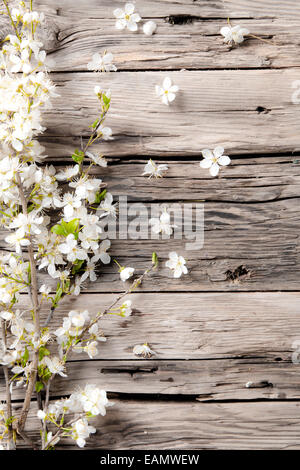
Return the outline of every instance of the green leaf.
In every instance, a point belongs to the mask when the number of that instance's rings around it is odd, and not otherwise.
[[[22,358],[24,362],[24,366],[26,364],[29,358],[29,352],[27,348],[28,347],[25,347],[25,351]]]
[[[95,199],[94,203],[97,204],[99,204],[104,198],[105,200],[105,198],[107,191],[105,188],[101,193],[99,192],[96,193]]]
[[[73,161],[75,161],[77,163],[81,164],[85,156],[84,152],[80,151],[77,148],[72,156]]]
[[[154,253],[153,251],[152,256],[152,263],[156,268],[158,264],[158,257],[155,251]]]
[[[76,260],[76,261],[73,266],[72,269],[72,273],[73,275],[79,272],[81,268],[85,261],[86,260]]]
[[[62,219],[60,224],[58,224],[54,225],[51,229],[52,232],[57,234],[58,235],[67,236],[70,234],[74,234],[77,239],[77,234],[79,226],[79,219],[76,218],[67,223],[63,220]]]
[[[42,360],[44,357],[49,355],[50,353],[50,352],[46,347],[42,346],[39,350],[39,361],[43,361]]]
[[[44,386],[42,382],[37,381],[35,385],[36,392],[38,393],[42,390]]]
[[[98,117],[90,127],[92,127],[94,130],[96,128],[99,122],[99,121]]]
[[[62,296],[63,292],[62,288],[58,282],[55,298],[54,296],[54,299],[52,301],[53,307],[55,307],[56,308],[58,303]]]
[[[57,235],[61,235],[66,236],[64,228],[60,225],[57,224],[55,225],[51,228],[51,232],[57,234]]]
[[[103,101],[106,107],[108,108],[110,105],[111,98],[106,96],[103,92],[102,98],[103,96]]]

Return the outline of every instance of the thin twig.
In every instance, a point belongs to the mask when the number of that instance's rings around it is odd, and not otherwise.
[[[7,417],[8,422],[9,420],[8,429],[8,441],[7,446],[8,450],[15,450],[15,445],[13,437],[12,420],[13,417],[12,412],[10,385],[9,374],[7,365],[3,365],[3,368],[5,380],[6,405]],[[7,349],[6,330],[5,321],[1,318],[1,325],[2,339],[4,354]]]

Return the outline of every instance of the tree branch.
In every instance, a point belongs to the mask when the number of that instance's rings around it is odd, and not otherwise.
[[[39,305],[38,298],[37,275],[36,265],[35,261],[32,240],[30,236],[31,243],[28,247],[28,253],[30,265],[31,281],[31,296],[33,311],[33,317],[35,330],[34,333],[35,341],[38,341],[40,336],[40,324]],[[30,408],[31,398],[33,393],[36,380],[39,356],[38,348],[34,354],[31,371],[27,387],[24,401],[20,417],[17,424],[17,432],[20,434],[24,429],[28,413]],[[20,174],[17,173],[16,177],[23,214],[28,216],[27,204],[22,183],[21,182]]]

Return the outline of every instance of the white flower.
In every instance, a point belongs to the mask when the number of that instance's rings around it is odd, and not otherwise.
[[[81,281],[82,283],[87,279],[89,278],[91,282],[95,282],[97,280],[97,276],[95,272],[96,265],[95,264],[91,262],[87,262],[87,264],[85,268],[85,272],[81,277]]]
[[[97,136],[100,138],[101,136],[103,139],[104,140],[113,140],[112,133],[112,129],[108,127],[103,127],[103,125],[100,125],[97,132]]]
[[[65,217],[70,218],[73,216],[75,209],[79,208],[82,205],[80,197],[74,195],[70,193],[65,193],[63,197],[62,205],[64,208],[64,213]]]
[[[188,272],[186,265],[185,267],[186,262],[184,258],[181,256],[177,256],[179,255],[175,252],[170,252],[169,255],[169,259],[166,263],[166,267],[174,271],[174,278],[179,278],[183,274],[187,274]]]
[[[104,212],[100,214],[100,218],[110,215],[115,218],[116,218],[116,210],[117,212],[116,204],[113,204],[113,197],[111,193],[106,193],[105,199],[102,201],[101,202],[98,210],[104,211]]]
[[[84,346],[83,347],[81,343],[79,343],[77,347],[79,349],[78,353],[79,352],[83,351],[87,353],[91,360],[92,359],[98,354],[97,343],[97,341],[90,341]]]
[[[43,296],[47,297],[50,293],[51,291],[51,287],[47,286],[44,284],[40,287],[39,292],[44,295]]]
[[[164,164],[156,165],[154,161],[151,158],[146,165],[145,165],[143,174],[141,175],[144,176],[149,175],[149,178],[153,177],[158,178],[164,177],[162,173],[168,170],[168,166]]]
[[[41,420],[45,420],[46,416],[47,416],[45,412],[42,410],[38,410],[37,415],[37,417]]]
[[[70,179],[77,175],[79,171],[79,166],[78,164],[71,167],[68,167],[56,174],[56,179],[59,181],[69,180]]]
[[[142,20],[141,19],[140,15],[136,13],[134,13],[135,7],[132,3],[127,3],[124,10],[123,10],[119,8],[114,10],[113,14],[117,19],[116,24],[116,28],[120,30],[122,30],[126,28],[126,26],[128,30],[133,31],[133,32],[138,30],[138,26],[137,23]]]
[[[57,356],[49,357],[45,356],[43,360],[46,365],[51,373],[54,374],[58,374],[63,377],[67,377],[68,376],[64,373],[65,369],[65,365],[64,362],[60,360]]]
[[[120,308],[120,312],[123,317],[129,317],[131,315],[132,311],[131,307],[132,303],[129,299],[122,304]]]
[[[86,154],[93,162],[94,163],[102,167],[107,167],[107,160],[101,155],[96,155],[88,151],[87,150]]]
[[[15,247],[16,253],[20,254],[21,252],[21,247],[24,246],[29,246],[31,241],[27,238],[25,238],[25,231],[24,227],[21,227],[15,232],[9,235],[5,238],[5,240],[8,244],[15,245]]]
[[[112,53],[105,53],[102,57],[99,53],[95,53],[92,58],[92,61],[87,64],[88,71],[89,70],[99,71],[106,72],[117,71],[117,67],[112,63],[114,58]]]
[[[155,31],[157,27],[156,23],[153,21],[147,21],[143,26],[143,32],[148,36],[152,36]]]
[[[75,422],[72,429],[72,437],[76,442],[79,447],[82,448],[85,446],[86,442],[85,438],[88,438],[91,433],[95,433],[96,431],[95,427],[89,426],[87,419],[83,418]]]
[[[173,232],[173,227],[175,227],[175,225],[171,225],[170,222],[170,215],[165,209],[164,211],[161,215],[160,218],[151,218],[149,221],[150,226],[151,224],[151,229],[153,233],[157,234],[162,233],[162,234],[171,235]]]
[[[111,244],[110,240],[106,240],[108,239],[102,241],[97,251],[95,251],[95,255],[94,255],[91,260],[94,264],[95,263],[99,261],[99,258],[103,264],[109,264],[111,260],[111,258],[107,251],[110,248]]]
[[[229,25],[227,26],[222,28],[220,32],[224,37],[224,42],[227,43],[231,44],[234,42],[235,44],[239,44],[243,42],[244,40],[244,36],[249,34],[249,33],[248,29],[240,27],[239,25],[232,27]]]
[[[58,246],[60,252],[67,255],[67,260],[71,262],[77,261],[76,260],[76,259],[83,260],[87,259],[87,255],[86,251],[82,249],[77,246],[77,241],[75,238],[74,234],[69,234],[66,238],[66,242]]]
[[[82,328],[89,319],[89,314],[88,310],[81,311],[71,310],[68,315],[72,325],[73,325],[77,328]]]
[[[5,320],[8,321],[12,319],[13,318],[13,314],[11,312],[5,311],[1,311],[0,313],[0,317]]]
[[[133,349],[133,353],[138,356],[149,357],[151,357],[154,353],[155,355],[154,351],[151,350],[147,343],[142,344],[144,345],[136,345]]]
[[[231,161],[229,157],[224,155],[223,156],[224,150],[225,149],[219,146],[215,148],[213,152],[211,150],[207,149],[202,150],[202,154],[204,158],[200,163],[200,166],[203,168],[210,169],[210,173],[213,177],[218,175],[219,171],[219,165],[224,166],[229,165]]]
[[[120,277],[123,282],[124,282],[130,278],[133,274],[135,270],[134,268],[130,267],[121,267],[120,272]]]
[[[105,391],[92,384],[89,384],[84,387],[86,388],[80,393],[80,399],[82,403],[84,411],[93,415],[96,416],[100,414],[104,417],[106,414],[106,407],[113,405],[108,401],[107,396]]]
[[[176,97],[176,93],[179,91],[179,87],[175,85],[172,85],[172,81],[170,77],[166,77],[163,82],[163,83],[162,87],[158,86],[158,84],[155,88],[157,96],[161,98],[162,103],[166,105],[169,105],[169,103],[174,101]]]

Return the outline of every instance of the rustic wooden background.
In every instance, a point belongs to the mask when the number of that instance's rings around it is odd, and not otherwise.
[[[46,116],[47,131],[42,140],[48,151],[48,161],[60,165],[67,161],[96,115],[96,102],[92,92],[95,83],[112,88],[113,101],[107,124],[113,128],[115,140],[98,147],[109,159],[108,169],[97,169],[114,195],[127,195],[130,200],[153,204],[172,201],[205,201],[205,244],[203,250],[184,252],[183,241],[114,241],[112,253],[122,264],[136,267],[141,273],[155,250],[162,261],[160,269],[133,295],[134,313],[129,319],[103,319],[102,326],[109,341],[102,345],[98,360],[77,359],[68,363],[69,378],[56,380],[55,399],[90,381],[109,391],[116,405],[98,423],[98,434],[88,441],[87,448],[132,449],[257,449],[300,449],[300,366],[291,362],[292,342],[300,339],[299,240],[300,218],[299,198],[300,190],[300,105],[292,104],[293,82],[300,79],[300,0],[137,0],[137,9],[144,19],[152,19],[158,23],[157,33],[149,38],[142,33],[120,32],[114,26],[113,10],[126,2],[106,0],[36,0],[34,5],[47,13],[45,40],[60,96]],[[89,308],[93,313],[108,305],[114,294],[124,289],[114,266],[107,266],[97,282],[88,287],[80,297],[64,302],[54,319],[57,325],[70,308]],[[232,157],[232,163],[216,180],[198,166],[202,148],[222,145]],[[229,17],[233,23],[246,27],[255,35],[274,41],[275,45],[250,38],[237,49],[224,45],[219,31]],[[114,53],[119,72],[99,75],[86,71],[86,65],[94,53],[106,49]],[[153,89],[167,74],[182,88],[176,101],[169,109],[160,104]],[[172,279],[164,266],[167,254],[174,249],[187,256],[190,274],[178,280]],[[140,175],[149,156],[171,167],[164,179],[150,182]],[[147,340],[157,354],[152,360],[137,359],[132,353],[133,346]],[[34,408],[27,428],[36,437],[37,421]],[[13,396],[16,409],[22,394],[18,389]],[[64,446],[72,449],[72,441]]]

